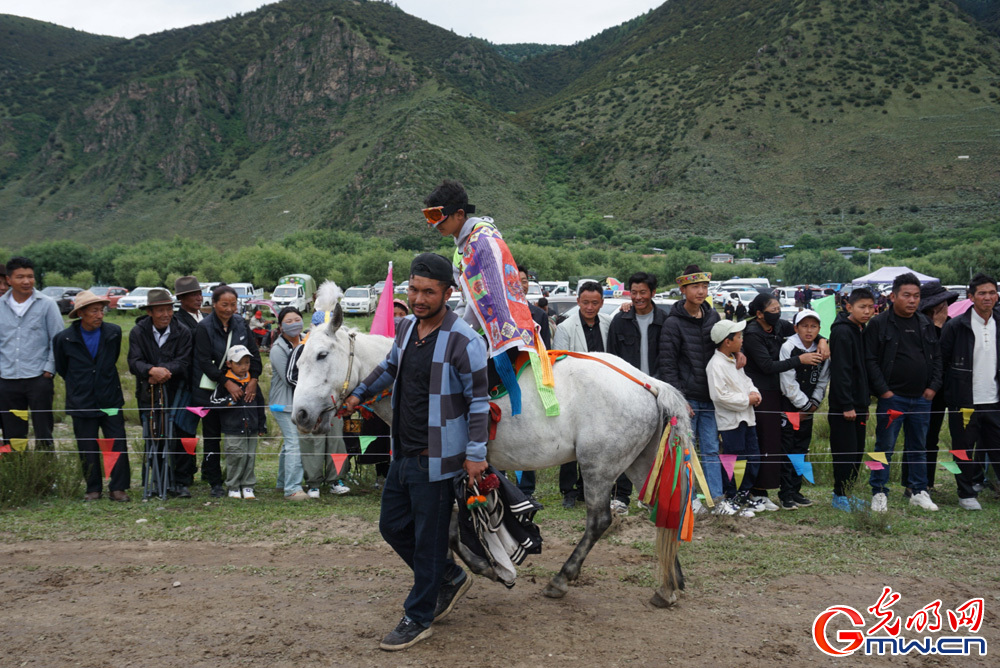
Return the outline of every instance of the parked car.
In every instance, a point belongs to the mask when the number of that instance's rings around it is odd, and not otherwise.
[[[45,287],[42,293],[55,300],[62,315],[66,315],[73,310],[75,297],[78,293],[82,292],[83,288],[56,286]]]
[[[151,287],[137,287],[126,295],[120,298],[115,309],[124,311],[144,308],[148,300],[148,293],[152,290],[157,288]]]
[[[291,306],[301,311],[306,311],[311,307],[311,303],[309,299],[312,295],[307,295],[303,286],[296,284],[289,283],[278,285],[272,293],[271,300],[276,313],[287,306]]]
[[[128,289],[116,286],[95,286],[90,288],[90,291],[97,296],[108,299],[110,303],[109,302],[108,309],[115,309],[120,298],[128,294]]]
[[[395,287],[394,294],[399,295],[408,295],[408,280],[402,282]]]
[[[202,292],[202,308],[211,308],[212,304],[211,297],[213,289],[220,285],[220,282],[199,282]]]
[[[571,294],[569,282],[567,281],[540,281],[539,283],[543,291],[547,291],[551,297]]]
[[[252,299],[263,299],[264,295],[263,288],[255,288],[252,283],[242,282],[237,283],[229,283],[229,287],[233,288],[237,294],[238,312],[242,314],[248,310],[247,306],[247,302]]]
[[[344,313],[350,315],[365,315],[373,313],[377,307],[378,295],[369,287],[354,286],[348,289],[345,293],[341,302],[341,306]]]

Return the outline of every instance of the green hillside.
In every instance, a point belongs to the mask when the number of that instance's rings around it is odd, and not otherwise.
[[[85,57],[103,47],[122,41],[121,38],[95,35],[28,18],[0,14],[0,80],[7,80],[33,73],[54,65]]]
[[[827,234],[858,233],[916,221],[936,229],[995,217],[995,176],[1000,165],[1000,42],[977,21],[989,20],[992,4],[984,1],[978,16],[944,1],[677,0],[571,47],[492,44],[435,27],[387,3],[346,0],[289,0],[223,21],[117,42],[98,37],[69,58],[29,59],[0,78],[0,228],[19,241],[69,237],[93,244],[182,234],[209,242],[240,245],[303,228],[335,228],[397,238],[419,226],[420,199],[446,175],[465,181],[482,212],[495,215],[517,237],[550,243],[575,238],[659,237],[689,233],[722,238],[734,231],[796,236],[806,230]],[[5,57],[37,51],[25,44],[0,50]],[[0,16],[0,27],[25,20]]]

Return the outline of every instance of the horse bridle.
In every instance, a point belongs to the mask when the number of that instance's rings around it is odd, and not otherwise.
[[[355,350],[356,332],[349,332],[349,352],[347,374],[341,388],[340,394],[341,398],[333,401],[333,406],[325,412],[332,410],[336,412],[340,410],[345,402],[347,397],[347,391],[350,385],[350,381],[353,369],[353,364],[355,357]],[[331,395],[332,401],[334,399]]]

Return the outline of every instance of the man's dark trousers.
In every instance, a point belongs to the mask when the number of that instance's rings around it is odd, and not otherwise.
[[[405,616],[422,627],[431,626],[441,585],[461,577],[461,568],[449,557],[449,528],[454,501],[453,480],[429,481],[428,456],[420,455],[411,457],[395,457],[391,462],[382,495],[379,525],[381,535],[414,572],[414,584],[404,603]]]
[[[87,493],[102,491],[102,462],[103,458],[97,439],[100,431],[104,438],[114,438],[112,450],[121,453],[110,474],[109,491],[124,491],[130,487],[130,471],[127,452],[125,424],[120,410],[115,416],[109,416],[105,414],[95,417],[72,416],[74,434],[80,453]]]
[[[1000,403],[976,405],[966,428],[961,411],[949,411],[949,427],[952,438],[952,449],[966,451],[969,461],[953,457],[962,472],[955,476],[959,499],[974,498],[978,495],[972,486],[982,480],[987,456],[996,476],[1000,479],[1000,412]]]
[[[201,471],[202,480],[213,486],[221,486],[223,482],[221,467],[221,426],[219,409],[212,409],[202,420],[202,435],[203,455]]]
[[[858,412],[855,420],[849,421],[844,418],[842,413],[835,413],[831,412],[828,416],[830,431],[830,446],[833,463],[834,483],[833,494],[837,496],[846,496],[856,479],[864,454],[866,442],[866,425],[868,417],[867,413]]]
[[[0,379],[0,410],[5,411],[0,414],[5,439],[28,438],[28,422],[7,411],[31,409],[31,418],[35,433],[36,449],[53,450],[52,434],[54,425],[53,404],[53,379],[40,375],[34,378],[20,379]]]

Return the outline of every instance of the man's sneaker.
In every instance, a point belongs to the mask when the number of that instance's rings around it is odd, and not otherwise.
[[[468,591],[472,584],[472,578],[468,574],[463,571],[461,581],[455,584],[448,583],[441,586],[439,592],[435,609],[434,622],[438,622],[449,614],[453,609],[458,600]]]
[[[226,491],[223,485],[213,485],[210,492],[210,496],[213,498],[222,498],[226,496]]]
[[[610,507],[612,514],[623,516],[627,516],[629,514],[628,505],[621,501],[617,499],[613,499],[610,503]]]
[[[241,499],[242,497],[239,490],[238,489],[236,490],[229,490],[228,495],[229,498]]]
[[[731,500],[724,500],[716,504],[713,514],[720,515],[735,516],[747,518],[751,518],[755,516],[755,513],[751,510],[741,508]]]
[[[973,498],[963,498],[959,499],[958,503],[959,507],[966,510],[975,511],[982,510],[981,505],[976,498],[972,497]]]
[[[873,495],[871,502],[871,511],[876,512],[887,512],[887,496],[883,493],[877,493]]]
[[[780,499],[780,508],[783,510],[797,510],[798,506],[795,501],[790,498],[786,498],[784,499]]]
[[[920,491],[922,492],[913,493],[910,499],[910,505],[918,506],[929,511],[937,511],[939,508],[930,498],[929,494],[925,491]]]
[[[383,638],[380,644],[380,648],[387,651],[396,651],[406,649],[420,641],[431,637],[433,632],[431,626],[423,627],[404,616],[393,630]]]
[[[832,508],[845,512],[852,512],[852,506],[848,497],[843,495],[833,495],[832,504]]]
[[[692,500],[692,508],[693,514],[697,515],[708,514],[708,509],[697,497]],[[640,505],[644,505],[640,501]]]
[[[307,492],[308,497],[312,499],[320,499],[320,490],[317,488],[310,488]]]
[[[176,489],[176,494],[178,498],[191,498],[191,493],[188,487],[184,485],[178,485]]]
[[[335,495],[342,495],[346,494],[350,492],[350,487],[346,486],[341,480],[337,480],[335,484],[331,485],[330,492]]]
[[[804,496],[800,493],[794,492],[790,494],[791,499],[795,502],[797,506],[802,507],[808,507],[813,505],[813,501]]]
[[[779,510],[779,506],[773,502],[765,495],[758,496],[752,495],[749,497],[751,504],[747,504],[753,511],[758,511],[758,507],[753,507],[753,503],[759,505],[759,510],[764,511],[775,511]]]
[[[248,487],[244,487],[242,491],[243,499],[248,500],[254,500],[256,499],[253,488]]]

